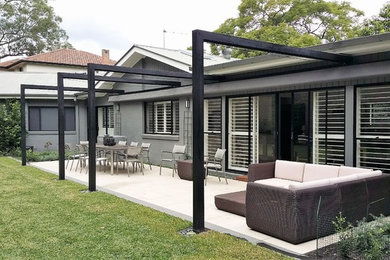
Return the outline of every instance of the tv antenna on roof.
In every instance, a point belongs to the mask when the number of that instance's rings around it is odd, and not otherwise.
[[[165,30],[167,29],[163,29],[163,48],[167,47],[166,46],[165,36],[168,32],[170,34],[181,35],[185,36],[189,34],[187,33],[177,32],[169,31]]]

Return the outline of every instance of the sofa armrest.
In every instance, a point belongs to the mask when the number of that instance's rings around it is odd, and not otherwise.
[[[266,162],[268,163],[251,164],[249,165],[248,172],[248,182],[254,182],[254,181],[263,179],[274,178],[275,162]]]

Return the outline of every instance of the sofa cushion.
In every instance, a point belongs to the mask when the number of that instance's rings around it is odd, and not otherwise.
[[[382,175],[382,171],[378,170],[374,170],[376,171],[365,172],[356,174],[357,178],[359,179],[363,178],[367,178],[371,177],[378,176]]]
[[[356,174],[351,174],[353,175],[348,175],[340,177],[334,178],[329,179],[332,184],[340,183],[345,182],[357,180],[358,178]]]
[[[276,160],[275,167],[275,178],[283,179],[288,180],[300,182],[302,182],[305,163],[280,160]]]
[[[264,179],[255,181],[255,183],[257,183],[270,186],[275,187],[281,188],[288,189],[290,184],[297,183],[301,183],[299,182],[288,180],[276,178],[270,178],[268,179]]]
[[[339,172],[338,176],[340,177],[349,175],[358,173],[367,172],[373,171],[371,169],[359,168],[355,167],[341,166],[340,165]]]
[[[332,184],[329,179],[319,179],[321,180],[309,181],[300,183],[300,182],[290,184],[289,187],[290,190],[301,190],[305,189],[314,188],[320,187]]]
[[[303,182],[310,181],[318,180],[322,179],[338,177],[339,170],[339,166],[324,165],[314,164],[306,164],[305,167],[304,171]]]

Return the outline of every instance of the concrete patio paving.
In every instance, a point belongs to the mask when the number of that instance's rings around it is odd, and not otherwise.
[[[119,169],[119,173],[111,175],[107,169],[106,172],[97,172],[97,190],[109,193],[136,203],[141,204],[180,218],[192,221],[192,182],[180,179],[176,174],[172,178],[172,170],[167,168],[163,168],[161,177],[159,174],[159,167],[153,165],[151,171],[147,165],[143,176],[141,172],[130,173],[129,178],[126,171]],[[244,190],[246,189],[246,183],[234,180],[230,180],[227,186],[222,178],[220,183],[217,177],[209,176],[205,188],[205,226],[210,229],[229,234],[246,239],[253,243],[262,243],[283,251],[297,255],[302,255],[307,253],[316,249],[316,242],[315,240],[295,245],[267,235],[251,230],[246,224],[245,218],[240,216],[223,211],[217,209],[214,204],[214,196],[220,194]],[[81,173],[77,171],[66,169],[66,179],[86,185],[88,185],[88,176],[85,170]],[[48,172],[58,175],[58,161],[46,162],[30,163],[29,165],[36,167]]]

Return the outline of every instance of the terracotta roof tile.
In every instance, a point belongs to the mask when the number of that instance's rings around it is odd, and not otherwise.
[[[53,51],[39,54],[31,56],[25,58],[12,60],[0,63],[0,67],[7,67],[11,66],[16,63],[24,61],[31,62],[39,62],[60,64],[73,65],[85,66],[89,63],[94,63],[108,65],[114,65],[115,61],[104,57],[87,52],[71,49],[61,49]]]
[[[21,59],[13,59],[11,60],[5,61],[0,63],[0,68],[5,68],[19,61]]]

